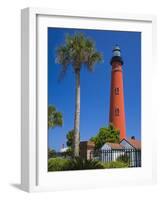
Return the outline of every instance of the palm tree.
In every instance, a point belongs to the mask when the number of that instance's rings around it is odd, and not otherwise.
[[[57,111],[55,107],[56,106],[50,105],[49,104],[48,111],[48,128],[55,128],[57,126],[62,126],[63,124],[63,120],[62,113],[58,112]]]
[[[76,87],[75,107],[74,128],[74,156],[77,157],[79,156],[79,141],[80,135],[79,137],[80,121],[80,73],[82,66],[86,66],[89,71],[93,71],[94,67],[94,65],[102,60],[102,57],[100,53],[96,50],[94,42],[90,39],[86,37],[82,34],[78,33],[72,36],[68,35],[66,37],[65,44],[61,46],[57,49],[56,56],[56,62],[62,66],[61,71],[60,78],[64,77],[65,74],[69,66],[72,65],[73,69],[75,73],[75,78],[76,82],[75,89]]]

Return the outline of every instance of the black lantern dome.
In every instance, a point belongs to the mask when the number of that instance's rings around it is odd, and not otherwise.
[[[113,62],[120,62],[123,66],[123,60],[121,56],[121,51],[119,46],[118,45],[114,45],[116,46],[114,47],[112,53],[113,51],[113,55],[110,61],[111,66]]]

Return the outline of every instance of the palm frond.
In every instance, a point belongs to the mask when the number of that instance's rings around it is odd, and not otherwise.
[[[94,65],[102,60],[102,54],[97,51],[96,52],[95,42],[91,39],[87,37],[83,36],[85,35],[81,33],[77,33],[73,35],[66,35],[65,42],[65,44],[64,45],[59,47],[56,52],[56,62],[61,65],[61,72],[59,78],[60,81],[64,76],[67,70],[69,65],[72,65],[74,70],[75,71],[79,69],[80,71],[82,66],[86,66],[89,71],[93,71],[94,67]]]
[[[48,128],[53,128],[57,126],[62,126],[63,124],[63,118],[62,113],[58,112],[57,112],[56,108],[52,105],[49,105],[48,110]]]
[[[101,62],[102,60],[102,54],[98,52],[94,52],[94,53],[90,55],[86,64],[87,64],[87,68],[91,71],[93,71],[94,67],[95,64]]]
[[[62,67],[61,66],[61,71],[59,76],[59,80],[63,79],[65,74],[66,74],[67,68],[70,63],[70,58],[69,49],[65,46],[60,46],[56,51],[56,56],[57,54],[56,59],[56,63],[60,64]]]
[[[79,170],[94,169],[103,169],[103,166],[99,161],[95,160],[89,160],[79,157],[75,157],[72,161],[71,159],[71,163],[70,166],[71,170]]]

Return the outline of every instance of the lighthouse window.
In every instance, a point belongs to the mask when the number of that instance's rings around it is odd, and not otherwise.
[[[116,88],[114,89],[115,95],[119,95],[119,88]]]
[[[115,116],[119,116],[120,113],[119,108],[115,108]]]

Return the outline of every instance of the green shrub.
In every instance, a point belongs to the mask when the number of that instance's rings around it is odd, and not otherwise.
[[[91,160],[83,159],[79,157],[72,159],[67,159],[58,157],[56,158],[52,158],[48,160],[48,171],[59,171],[76,170],[80,170],[95,169],[99,169],[116,168],[124,168],[128,167],[128,164],[124,162],[118,161],[114,161],[107,163],[102,163],[96,160]]]
[[[79,170],[94,169],[101,169],[105,168],[103,166],[99,161],[95,160],[89,160],[78,157],[76,159],[75,157],[72,161],[71,159],[71,170]]]
[[[126,154],[122,155],[121,155],[117,158],[117,162],[118,161],[126,163],[129,163],[129,156]]]
[[[56,157],[58,158],[52,158],[48,160],[48,171],[57,171],[74,170],[78,170],[95,169],[102,169],[104,168],[102,164],[99,161],[95,160],[91,160],[83,159],[79,157],[75,158],[70,160],[71,159],[60,158]]]
[[[52,158],[48,160],[48,171],[60,171],[69,170],[70,166],[70,160],[62,158],[56,157],[58,158]]]
[[[108,163],[103,163],[103,167],[107,169],[108,168],[124,168],[128,167],[128,164],[124,162],[118,161],[112,161]]]

